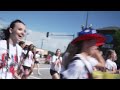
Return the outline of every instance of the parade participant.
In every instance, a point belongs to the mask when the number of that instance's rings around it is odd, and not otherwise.
[[[14,20],[10,25],[5,32],[7,33],[5,33],[6,37],[6,40],[0,40],[0,78],[3,79],[21,79],[21,78],[17,73],[17,71],[19,64],[22,53],[22,49],[18,44],[18,42],[22,40],[25,34],[25,32],[26,28],[24,23],[20,20]]]
[[[64,54],[63,53],[63,58],[62,63],[61,72],[65,70],[66,67],[67,69],[68,64],[73,57],[76,53],[77,49],[78,48],[74,46],[76,45],[71,44],[71,41],[68,45],[68,46]]]
[[[53,55],[51,62],[50,75],[51,73],[52,79],[60,79],[60,74],[59,76],[61,69],[62,58],[61,55],[61,51],[62,50],[58,49],[57,48],[56,53],[57,54]]]
[[[45,60],[45,64],[50,64],[51,62],[51,54],[48,54]]]
[[[40,63],[39,62],[40,58],[39,51],[36,51],[35,56],[35,62],[34,63],[37,68],[37,71],[38,75],[42,75],[41,74],[39,71],[39,65]]]
[[[25,55],[26,54],[28,49],[28,45],[27,44],[26,46],[24,41],[20,41],[19,44],[23,50],[22,51],[22,55],[20,64],[18,72],[18,74],[21,78],[24,74],[24,70],[23,65],[24,59],[23,59]]]
[[[34,47],[32,44],[28,46],[28,48],[27,52],[24,56],[23,61],[24,75],[23,75],[22,79],[27,79],[28,76],[32,73],[34,64],[34,60],[33,56],[34,56],[32,52],[32,51]]]
[[[20,41],[19,44],[20,45],[23,50],[25,47],[26,46],[24,41]]]
[[[105,66],[106,67],[106,71],[113,73],[117,73],[117,64],[115,62],[117,59],[117,55],[115,51],[116,50],[108,50],[106,54],[106,60],[107,58]]]
[[[96,30],[90,29],[85,29],[80,32],[79,31],[78,37],[73,40],[69,45],[69,47],[73,48],[74,49],[68,50],[65,52],[69,51],[68,52],[67,56],[65,53],[66,57],[66,58],[67,59],[63,60],[63,64],[62,64],[64,68],[64,71],[61,72],[61,78],[64,79],[92,79],[93,77],[92,78],[93,67],[99,67],[104,68],[105,62],[98,48],[99,48],[99,46],[103,45],[105,41],[105,37],[101,35],[96,33]],[[71,48],[67,48],[69,49]]]

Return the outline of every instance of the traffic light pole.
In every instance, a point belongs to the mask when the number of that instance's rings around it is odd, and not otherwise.
[[[55,36],[72,36],[74,40],[75,35],[52,35]]]
[[[72,35],[57,35],[51,34],[53,36],[72,36],[74,40],[75,36],[74,34]],[[47,32],[46,37],[48,38],[50,34],[49,32]]]

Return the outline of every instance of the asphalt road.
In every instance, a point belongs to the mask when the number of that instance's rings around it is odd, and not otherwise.
[[[35,67],[33,71],[33,75],[32,73],[28,78],[29,79],[52,79],[50,73],[50,64],[48,64],[40,63],[39,71],[41,74],[42,75],[38,75],[37,72],[37,68]]]

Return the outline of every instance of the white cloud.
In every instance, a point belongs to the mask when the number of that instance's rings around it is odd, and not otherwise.
[[[5,20],[0,18],[0,28],[4,28],[8,27],[8,23],[5,21],[3,21]]]
[[[33,32],[29,33],[29,36],[28,34],[26,39],[29,41],[32,41],[34,44],[35,45],[39,48],[41,48],[42,40],[43,39],[44,39],[43,42],[43,47],[42,48],[47,50],[54,51],[55,52],[57,48],[61,49],[62,52],[64,52],[68,44],[73,38],[74,37],[62,36],[54,36],[50,35],[47,39],[46,34],[46,32],[39,32],[31,31]],[[55,33],[55,32],[52,34],[57,35],[69,35],[66,33]]]
[[[0,18],[0,25],[3,27],[1,28],[6,27],[9,25],[9,22],[5,19],[1,17]]]

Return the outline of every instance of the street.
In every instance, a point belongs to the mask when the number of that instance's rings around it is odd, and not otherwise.
[[[35,67],[33,71],[33,75],[32,73],[28,78],[29,79],[51,79],[50,70],[50,64],[44,64],[43,60],[41,64],[40,62],[39,71],[41,74],[42,75],[38,75],[37,72],[37,68]]]

